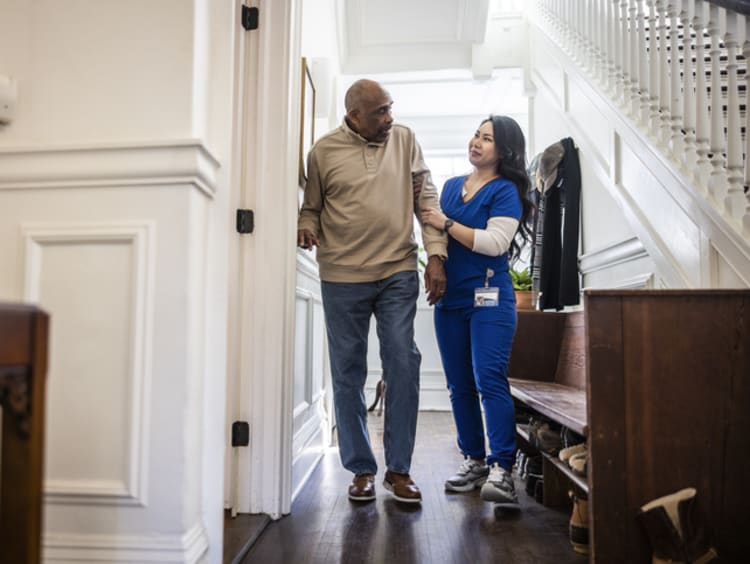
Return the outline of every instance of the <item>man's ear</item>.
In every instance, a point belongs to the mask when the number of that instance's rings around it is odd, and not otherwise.
[[[359,116],[359,110],[357,109],[351,109],[347,114],[347,116],[351,124],[353,124],[358,130],[360,125]]]

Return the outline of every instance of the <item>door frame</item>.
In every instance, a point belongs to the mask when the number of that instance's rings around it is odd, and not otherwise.
[[[227,382],[227,421],[242,420],[250,424],[250,443],[248,447],[227,447],[231,451],[226,458],[229,502],[233,513],[265,513],[275,520],[291,511],[292,437],[295,311],[297,198],[299,127],[301,0],[251,1],[247,5],[259,8],[259,29],[241,33],[237,43],[235,77],[240,105],[236,110],[235,154],[239,159],[239,177],[233,200],[238,208],[253,209],[255,216],[255,228],[252,234],[238,235],[235,278],[229,281],[230,302],[229,355]]]

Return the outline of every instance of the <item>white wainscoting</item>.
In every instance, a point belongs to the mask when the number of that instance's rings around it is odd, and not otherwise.
[[[147,405],[151,385],[150,352],[152,330],[155,229],[154,222],[91,223],[90,222],[23,224],[21,228],[25,249],[24,301],[42,303],[54,313],[47,405],[48,409],[45,434],[47,448],[45,493],[47,503],[146,504],[149,422]]]
[[[114,562],[141,563],[179,562],[186,564],[198,563],[208,547],[208,538],[205,529],[201,526],[195,526],[183,535],[150,534],[141,536],[90,534],[44,534],[44,542],[43,559],[46,564],[67,563],[98,563],[105,564]]]
[[[292,498],[294,499],[321,458],[331,439],[330,430],[331,426],[329,384],[324,316],[317,267],[308,252],[297,251],[297,274],[294,367],[292,473]]]
[[[0,299],[40,303],[51,315],[46,431],[44,554],[47,562],[200,562],[209,546],[202,510],[202,447],[200,431],[204,417],[201,391],[207,375],[203,360],[207,346],[205,314],[209,300],[205,289],[208,255],[210,204],[216,189],[217,162],[199,140],[170,141],[9,150],[0,148],[0,278]]]

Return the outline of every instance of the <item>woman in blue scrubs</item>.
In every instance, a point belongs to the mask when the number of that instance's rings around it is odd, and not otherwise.
[[[509,272],[509,262],[520,253],[516,235],[524,242],[530,238],[526,220],[532,207],[527,197],[530,182],[526,172],[524,135],[512,117],[492,116],[482,122],[469,143],[469,159],[474,169],[469,175],[451,178],[445,183],[440,200],[442,211],[434,208],[423,210],[421,214],[423,222],[444,230],[449,236],[448,257],[445,262],[447,289],[435,308],[435,324],[437,339],[447,380],[458,437],[458,445],[465,458],[457,472],[445,482],[447,491],[469,491],[481,486],[481,499],[502,504],[518,504],[511,474],[515,452],[515,426],[514,407],[507,378],[507,371],[516,322],[515,300]],[[485,450],[485,422],[490,453]],[[485,421],[481,417],[480,398],[484,409]]]

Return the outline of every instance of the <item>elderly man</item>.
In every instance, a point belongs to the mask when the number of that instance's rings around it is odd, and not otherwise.
[[[417,245],[412,224],[422,208],[438,207],[437,194],[413,131],[393,122],[391,97],[378,82],[360,79],[351,86],[345,96],[346,116],[341,126],[322,137],[308,154],[308,177],[298,223],[298,246],[311,250],[316,245],[328,338],[340,454],[343,466],[355,475],[347,493],[353,501],[374,501],[377,464],[369,442],[364,386],[367,375],[367,349],[370,318],[375,315],[383,370],[387,377],[384,441],[386,471],[383,484],[399,502],[421,503],[421,493],[409,475],[418,413],[420,356],[414,340],[414,321],[419,288],[417,269]],[[424,225],[422,231],[428,258],[425,276],[428,303],[433,304],[445,293],[446,280],[443,262],[446,256],[447,238],[440,230]]]

